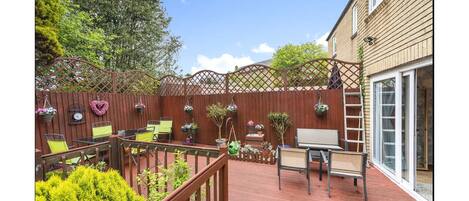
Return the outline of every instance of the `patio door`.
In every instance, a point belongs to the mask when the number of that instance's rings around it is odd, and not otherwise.
[[[402,105],[400,115],[401,119],[400,124],[401,130],[400,134],[401,150],[401,175],[402,183],[409,189],[413,189],[415,177],[415,168],[414,170],[415,162],[415,121],[415,103],[416,105],[415,97],[416,90],[415,74],[414,70],[413,70],[402,73],[401,80],[401,103]]]

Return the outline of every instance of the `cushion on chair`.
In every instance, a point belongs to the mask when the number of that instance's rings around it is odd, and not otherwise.
[[[135,141],[147,142],[151,142],[153,141],[154,133],[152,131],[148,131],[146,132],[138,133],[137,132]],[[132,148],[131,153],[133,154],[137,154],[137,148]],[[141,148],[140,151],[140,153],[144,152],[146,150]]]
[[[104,137],[112,135],[112,125],[107,125],[109,126],[96,127],[92,128],[92,130],[93,138],[97,138]]]
[[[355,153],[351,154],[347,152],[332,152],[331,159],[330,158],[331,166],[331,173],[334,174],[340,174],[352,176],[361,176],[361,174],[363,166],[363,158],[361,154],[357,154]]]
[[[48,140],[47,142],[52,153],[57,153],[64,152],[69,150],[66,141],[60,140]]]
[[[306,154],[307,149],[287,148],[282,148],[280,152],[281,156],[281,166],[285,166],[299,168],[306,168],[306,161],[308,160]]]
[[[158,134],[160,125],[158,124],[147,124],[147,129],[154,128],[154,132],[153,132],[156,136]]]
[[[337,130],[325,129],[312,129],[298,128],[297,131],[297,137],[298,143],[313,144],[336,145],[338,145],[338,132]]]
[[[172,120],[160,120],[159,134],[165,133],[169,133],[171,132],[172,124]]]

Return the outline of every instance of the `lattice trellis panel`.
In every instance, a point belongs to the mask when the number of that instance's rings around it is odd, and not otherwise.
[[[265,65],[255,64],[244,67],[232,73],[222,74],[207,70],[201,71],[187,78],[180,78],[173,76],[167,76],[160,80],[160,95],[165,96],[200,95],[230,93],[242,93],[257,92],[282,91],[322,90],[332,88],[339,88],[354,89],[360,87],[360,76],[361,64],[346,62],[334,59],[318,59],[306,63],[300,66],[293,68],[278,70]]]
[[[52,65],[45,67],[40,67],[36,68],[36,75],[35,79],[36,83],[36,90],[43,91],[72,92],[84,92],[107,93],[122,93],[145,94],[156,94],[158,87],[158,80],[141,71],[121,72],[113,72],[101,69],[86,61],[76,58],[58,58]]]

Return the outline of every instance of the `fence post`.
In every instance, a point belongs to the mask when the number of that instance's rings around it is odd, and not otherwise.
[[[281,75],[284,85],[284,91],[288,91],[288,81],[287,74],[287,70],[283,69],[281,71]]]
[[[229,73],[228,73],[226,74],[225,75],[225,84],[224,82],[225,88],[225,94],[228,94],[229,92]]]
[[[110,147],[109,151],[112,153],[110,154],[111,158],[109,160],[109,167],[119,171],[121,174],[121,176],[123,172],[122,167],[120,163],[120,155],[122,150],[120,147],[120,140],[118,136],[116,135],[111,135],[109,138]]]
[[[116,93],[117,91],[117,85],[116,76],[116,72],[111,72],[112,89],[112,93]]]
[[[220,147],[220,154],[224,154],[223,163],[224,163],[223,167],[218,171],[220,171],[219,174],[219,192],[220,200],[223,201],[228,201],[228,156],[227,147],[228,146],[224,145]]]

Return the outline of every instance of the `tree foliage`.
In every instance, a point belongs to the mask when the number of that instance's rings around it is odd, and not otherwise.
[[[279,69],[295,67],[312,60],[322,58],[327,58],[327,53],[323,49],[322,45],[311,42],[298,45],[288,44],[279,48],[274,54],[272,62],[272,67]]]
[[[175,59],[180,48],[181,44],[179,37],[174,36],[169,32],[168,28],[171,18],[166,15],[166,11],[159,0],[77,0],[81,10],[87,12],[92,16],[96,16],[96,26],[104,30],[105,35],[108,37],[112,36],[109,54],[104,54],[104,66],[119,70],[142,69],[155,75],[168,74],[174,74],[178,68],[175,65]]]
[[[37,0],[35,3],[35,51],[36,65],[45,65],[49,64],[55,58],[63,55],[64,51],[62,46],[59,42],[58,37],[58,32],[59,30],[57,26],[65,12],[65,9],[63,5],[59,0]]]

